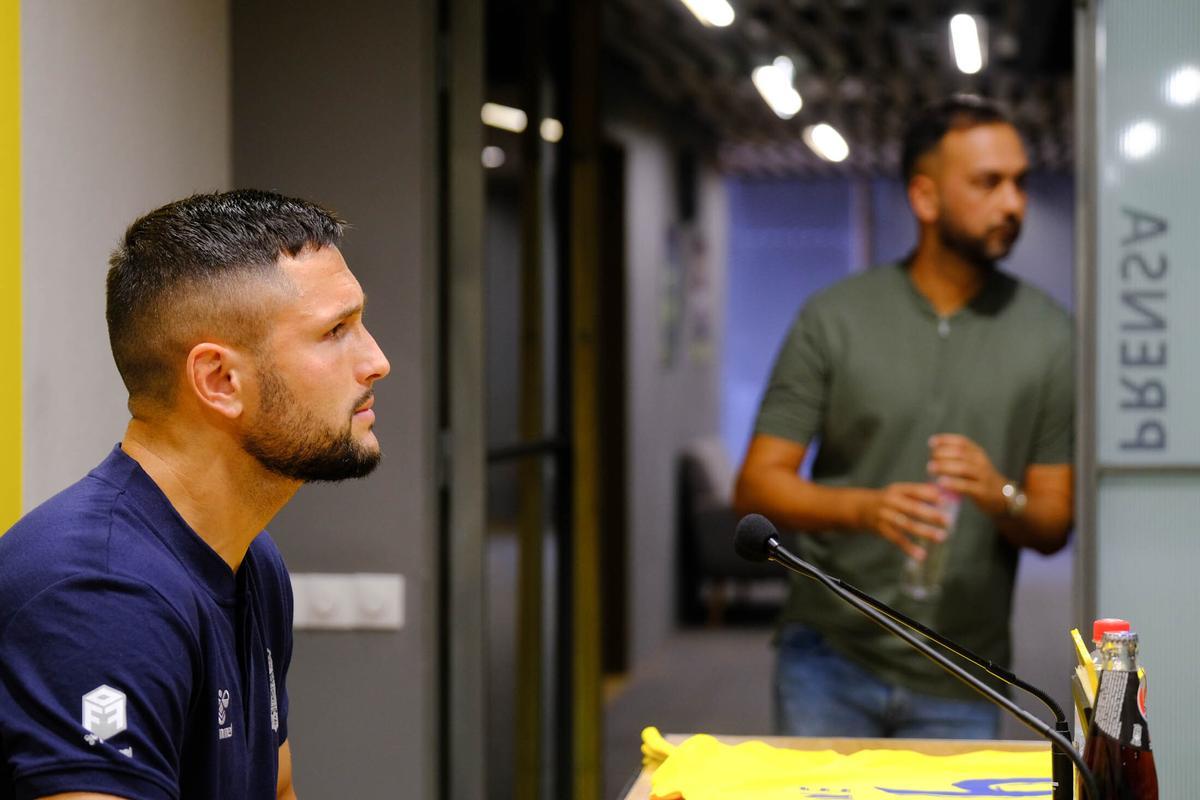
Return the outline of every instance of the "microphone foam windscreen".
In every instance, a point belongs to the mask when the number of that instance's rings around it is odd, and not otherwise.
[[[778,532],[774,525],[765,517],[759,514],[750,514],[743,517],[737,524],[734,543],[735,551],[743,558],[750,561],[766,561],[770,554],[768,544],[769,539],[778,536]]]

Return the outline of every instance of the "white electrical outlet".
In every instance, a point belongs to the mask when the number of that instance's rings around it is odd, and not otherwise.
[[[398,574],[359,573],[339,574],[317,573],[296,573],[291,576],[294,599],[294,628],[298,630],[399,630],[403,624],[403,576]]]
[[[399,630],[403,625],[403,576],[396,574],[378,574],[361,573],[354,575],[357,627],[367,629]]]

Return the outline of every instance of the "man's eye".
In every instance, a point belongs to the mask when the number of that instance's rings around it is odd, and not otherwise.
[[[339,323],[326,333],[326,337],[331,338],[337,338],[343,331],[345,327],[345,323]]]

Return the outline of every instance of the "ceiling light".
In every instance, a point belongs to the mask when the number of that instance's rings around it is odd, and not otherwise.
[[[488,169],[494,169],[503,165],[506,160],[506,155],[503,149],[497,146],[490,146],[483,147],[481,155],[481,162],[483,166]]]
[[[1171,104],[1182,107],[1191,105],[1200,100],[1200,69],[1190,65],[1179,68],[1169,78],[1166,85],[1166,98]]]
[[[956,64],[959,70],[967,74],[976,74],[984,67],[984,54],[982,21],[969,14],[957,14],[951,18],[949,25],[952,49]]]
[[[542,120],[539,128],[541,137],[546,141],[552,143],[556,143],[560,141],[563,135],[563,128],[562,124],[559,120],[552,118],[546,118]]]
[[[481,120],[486,125],[517,133],[523,132],[527,125],[527,116],[523,110],[489,102],[483,105],[481,111]]]
[[[1153,153],[1159,146],[1161,137],[1159,127],[1152,122],[1143,120],[1132,124],[1122,132],[1119,138],[1119,149],[1129,160],[1141,160]]]
[[[778,116],[784,119],[791,119],[802,107],[802,98],[793,86],[794,66],[790,58],[779,55],[772,64],[755,68],[752,74],[752,81],[766,102]]]
[[[680,0],[705,26],[726,27],[734,21],[735,15],[733,7],[725,0]]]
[[[806,144],[819,156],[823,159],[832,162],[842,162],[849,156],[849,147],[845,140],[837,130],[825,122],[805,128],[802,135]]]

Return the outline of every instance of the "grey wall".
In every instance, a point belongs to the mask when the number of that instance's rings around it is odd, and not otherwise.
[[[298,792],[305,798],[372,797],[428,797],[434,794],[435,709],[433,440],[437,425],[434,406],[434,226],[433,3],[368,0],[342,6],[281,0],[236,2],[233,13],[234,178],[237,186],[277,189],[329,204],[354,224],[342,250],[369,297],[365,320],[391,361],[392,375],[377,385],[377,431],[386,453],[382,466],[368,479],[343,485],[306,487],[272,524],[272,532],[294,572],[400,572],[406,577],[406,626],[397,633],[298,633],[289,689],[292,700],[290,729]]]
[[[626,150],[627,297],[629,570],[632,660],[636,664],[654,651],[672,629],[674,615],[675,463],[683,447],[693,438],[714,435],[718,428],[718,350],[705,359],[692,356],[686,335],[676,363],[665,367],[662,361],[662,307],[669,226],[677,220],[675,192],[674,153],[665,139],[648,129],[617,124],[609,132]],[[701,169],[698,185],[697,227],[703,231],[708,255],[713,343],[719,345],[724,328],[723,303],[725,277],[727,213],[724,184],[711,170]]]
[[[126,227],[138,214],[192,192],[228,188],[230,181],[229,11],[226,3],[198,0],[164,3],[153,0],[25,0],[21,3],[22,141],[22,235],[24,508],[28,509],[74,481],[101,460],[122,435],[127,418],[125,392],[110,356],[104,320],[104,281],[107,257]]]
[[[721,405],[722,437],[732,463],[740,463],[748,446],[761,398],[779,349],[805,298],[848,275],[856,267],[854,241],[860,237],[851,209],[854,202],[854,186],[844,179],[798,180],[731,179],[727,182],[730,213],[729,275],[723,303],[728,319],[721,375]]]

